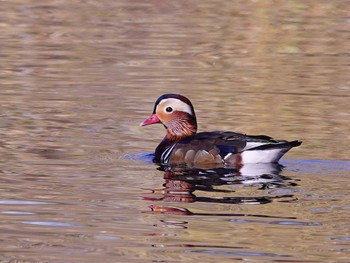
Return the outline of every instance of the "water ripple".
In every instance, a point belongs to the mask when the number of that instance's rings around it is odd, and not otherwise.
[[[8,200],[4,199],[6,200],[0,200],[0,205],[49,205],[54,204],[56,203],[50,202],[37,201],[19,200]]]
[[[259,252],[239,251],[225,250],[188,250],[185,252],[190,253],[202,253],[207,254],[224,255],[228,255],[247,256],[253,256],[257,257],[261,256],[270,257],[291,257],[290,255],[280,254],[271,253]]]
[[[61,227],[81,227],[83,226],[79,224],[67,223],[60,222],[48,221],[23,221],[20,223],[24,224],[33,225],[44,226]]]

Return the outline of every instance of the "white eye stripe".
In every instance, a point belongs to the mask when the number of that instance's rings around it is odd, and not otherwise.
[[[167,98],[169,99],[164,99],[158,104],[157,108],[160,107],[161,107],[165,110],[168,106],[169,107],[173,108],[174,111],[181,111],[189,113],[191,115],[193,115],[193,112],[190,106],[186,103],[178,99],[172,98]]]

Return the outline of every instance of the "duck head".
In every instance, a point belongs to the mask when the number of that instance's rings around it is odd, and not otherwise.
[[[166,138],[171,141],[177,141],[184,138],[191,136],[195,134],[197,130],[197,123],[195,114],[193,106],[189,99],[181,95],[175,94],[165,94],[158,98],[155,104],[153,112],[150,118],[147,119],[140,124],[140,126],[144,126],[153,124],[158,123],[162,123],[166,129],[167,133]]]

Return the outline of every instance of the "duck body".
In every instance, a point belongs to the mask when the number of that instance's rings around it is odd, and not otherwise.
[[[274,163],[279,161],[282,156],[292,148],[300,145],[302,141],[296,141],[276,140],[268,136],[262,135],[249,135],[233,132],[224,131],[204,132],[197,133],[197,125],[196,118],[192,104],[186,97],[176,94],[166,94],[157,99],[155,104],[153,114],[139,125],[143,126],[158,123],[162,123],[166,130],[166,135],[155,151],[154,162],[162,164],[221,164],[242,165],[248,163]]]

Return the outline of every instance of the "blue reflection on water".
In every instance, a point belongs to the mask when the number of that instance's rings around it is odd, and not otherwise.
[[[295,160],[288,159],[280,161],[282,165],[286,166],[287,169],[290,170],[302,173],[321,174],[328,174],[337,172],[341,172],[350,171],[350,161],[330,160]]]
[[[40,226],[44,226],[61,227],[81,227],[82,225],[70,223],[57,222],[51,221],[22,221],[22,224],[36,225]]]

